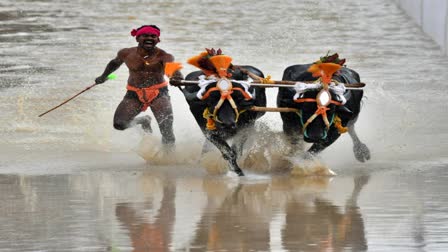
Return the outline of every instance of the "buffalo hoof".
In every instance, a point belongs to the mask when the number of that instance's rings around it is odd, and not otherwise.
[[[303,158],[305,160],[314,160],[315,158],[316,157],[314,153],[308,151],[304,153]]]
[[[362,143],[358,144],[353,147],[354,154],[356,159],[360,162],[364,162],[370,159],[370,151],[366,145]]]
[[[241,169],[237,169],[233,171],[237,174],[237,175],[241,177],[242,176],[244,176],[244,174],[242,170]]]

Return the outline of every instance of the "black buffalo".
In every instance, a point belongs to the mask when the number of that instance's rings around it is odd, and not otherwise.
[[[320,90],[308,90],[300,97],[305,99],[294,101],[294,96],[297,92],[292,88],[279,88],[277,99],[277,106],[294,108],[298,109],[299,113],[281,113],[281,118],[283,122],[283,130],[293,146],[297,146],[301,141],[302,137],[305,142],[313,143],[307,153],[313,155],[317,154],[336,141],[342,133],[341,126],[346,128],[353,141],[354,146],[353,149],[355,157],[358,161],[363,162],[370,159],[370,152],[367,146],[360,141],[355,131],[354,125],[357,120],[361,107],[361,101],[363,97],[363,90],[346,90],[344,96],[347,101],[344,105],[339,104],[340,99],[330,88],[330,93],[332,102],[326,106],[325,111],[327,119],[326,123],[323,115],[317,112],[318,108],[317,104],[314,100]],[[307,70],[312,64],[307,64],[303,65],[295,65],[287,67],[284,71],[282,79],[290,81],[312,81],[317,80]],[[359,83],[360,79],[359,74],[353,70],[343,66],[333,77],[334,80],[343,83]],[[311,121],[306,123],[314,114],[319,114]],[[340,123],[337,122],[340,118]]]
[[[219,149],[224,159],[228,162],[230,168],[240,176],[244,176],[243,172],[237,163],[237,158],[241,156],[243,150],[243,146],[247,139],[250,132],[254,125],[256,120],[262,116],[264,112],[251,111],[250,108],[254,106],[266,106],[266,97],[264,88],[246,86],[234,81],[241,80],[243,81],[248,79],[246,70],[260,77],[264,77],[263,73],[257,68],[250,66],[239,66],[240,68],[234,67],[231,79],[233,88],[230,95],[230,99],[225,99],[221,92],[217,87],[217,82],[212,82],[201,91],[203,96],[200,100],[197,95],[200,90],[199,85],[189,85],[182,89],[182,91],[189,105],[191,111],[197,123],[207,139]],[[195,71],[186,76],[185,80],[198,80],[200,76],[204,74],[200,71]],[[232,139],[232,146],[226,141]],[[207,150],[204,147],[203,153]],[[214,126],[213,130],[210,126]],[[206,142],[204,146],[208,146]]]

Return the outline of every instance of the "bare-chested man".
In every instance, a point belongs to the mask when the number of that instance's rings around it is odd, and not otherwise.
[[[139,113],[144,111],[150,107],[158,123],[162,136],[162,143],[169,146],[174,146],[175,138],[173,131],[173,115],[171,102],[168,92],[167,83],[164,78],[165,70],[165,63],[174,61],[174,57],[156,46],[160,41],[160,29],[154,25],[145,25],[131,31],[131,35],[136,37],[138,43],[138,47],[125,48],[120,50],[115,58],[110,61],[102,75],[95,79],[95,83],[100,84],[106,81],[108,75],[116,70],[124,63],[125,63],[129,70],[129,75],[126,95],[116,109],[114,117],[114,129],[121,130],[140,124],[146,132],[152,132],[151,125],[151,117],[147,115],[135,118]],[[181,72],[177,71],[171,76],[174,78],[183,78]]]

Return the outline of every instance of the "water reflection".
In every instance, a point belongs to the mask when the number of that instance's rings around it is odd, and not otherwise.
[[[296,251],[300,250],[309,251],[363,251],[367,249],[363,218],[357,203],[358,198],[363,188],[369,181],[368,175],[354,177],[354,186],[344,205],[340,207],[322,196],[330,182],[328,178],[293,179],[284,177],[277,177],[263,181],[238,183],[219,178],[206,178],[202,180],[178,181],[174,187],[171,183],[160,184],[163,196],[157,209],[153,209],[154,205],[151,200],[140,203],[117,203],[115,214],[122,227],[129,236],[134,251],[175,251],[179,250],[204,251]],[[180,210],[184,215],[176,214]],[[185,202],[186,194],[190,196]]]
[[[357,199],[363,187],[367,184],[369,177],[367,176],[354,177],[354,187],[351,195],[347,200],[345,206],[339,207],[327,200],[316,198],[312,201],[312,206],[307,205],[307,202],[294,201],[287,204],[285,226],[282,239],[285,248],[292,252],[299,247],[305,251],[344,251],[348,249],[352,251],[363,251],[367,250],[367,243],[365,235],[364,222],[359,208],[357,205]]]
[[[172,229],[174,218],[175,208],[174,203],[175,191],[170,187],[165,187],[163,191],[163,199],[161,203],[161,206],[155,217],[156,220],[154,222],[147,220],[142,216],[138,214],[136,209],[129,203],[120,203],[116,205],[115,211],[117,218],[121,224],[122,228],[127,230],[130,238],[132,247],[134,252],[155,251],[166,251],[171,241],[170,233]]]
[[[388,250],[393,246],[398,251],[443,250],[446,232],[446,194],[443,190],[447,172],[438,179],[429,171],[424,174],[366,173],[352,176],[343,175],[333,178],[297,178],[279,175],[249,175],[246,179],[237,180],[221,176],[213,177],[188,174],[189,168],[176,167],[173,171],[165,167],[147,170],[132,169],[128,171],[93,171],[74,174],[32,175],[0,175],[0,201],[0,251],[207,251],[343,251]]]

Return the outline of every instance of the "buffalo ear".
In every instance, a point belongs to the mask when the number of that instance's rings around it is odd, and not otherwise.
[[[336,112],[341,119],[349,119],[353,116],[353,112],[351,110],[344,106],[337,106],[336,108]]]

